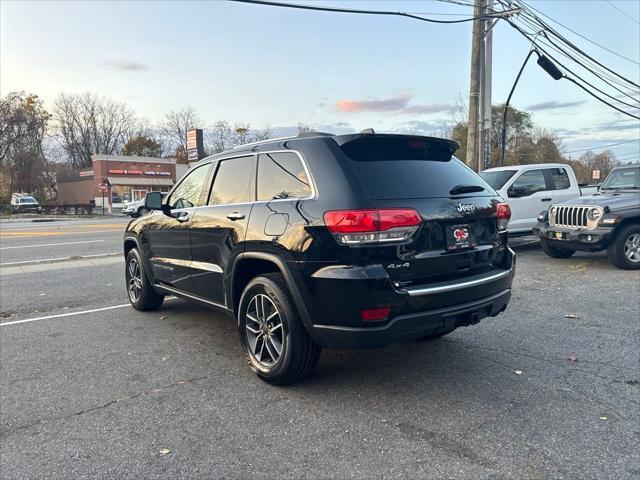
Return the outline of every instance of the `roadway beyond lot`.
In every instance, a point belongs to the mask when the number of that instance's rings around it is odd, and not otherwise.
[[[31,265],[14,263],[43,259],[105,254],[121,251],[122,219],[44,224],[2,224],[0,239],[0,363],[0,478],[18,478],[401,478],[538,479],[555,478],[637,478],[640,474],[640,369],[639,364],[640,272],[620,271],[609,264],[604,255],[579,254],[568,260],[553,260],[543,255],[536,242],[519,241],[517,273],[512,302],[505,313],[432,342],[409,342],[378,350],[324,352],[315,377],[296,385],[279,389],[261,382],[246,367],[233,320],[173,298],[157,312],[140,313],[127,306],[121,256],[101,256]]]

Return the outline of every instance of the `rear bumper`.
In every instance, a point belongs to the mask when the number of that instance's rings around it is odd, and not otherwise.
[[[441,309],[397,316],[385,325],[376,327],[346,327],[330,325],[312,325],[311,330],[312,337],[319,345],[331,348],[370,348],[381,347],[400,340],[430,335],[444,330],[448,330],[461,326],[467,326],[477,323],[483,318],[496,315],[504,310],[509,302],[511,295],[510,288],[496,294],[479,300]]]
[[[540,238],[544,238],[554,246],[567,249],[591,252],[603,250],[608,246],[612,239],[614,234],[614,228],[608,227],[599,227],[593,230],[587,230],[586,228],[572,229],[550,226],[546,223],[538,223],[533,229],[534,234]],[[555,236],[556,232],[560,232],[566,234],[566,240],[557,240]]]
[[[486,317],[496,315],[505,309],[511,297],[511,287],[515,272],[515,254],[508,248],[504,250],[503,266],[474,276],[467,276],[445,282],[403,287],[393,284],[382,266],[372,265],[361,267],[328,267],[316,271],[307,282],[308,289],[302,293],[310,316],[305,323],[309,333],[320,346],[330,348],[368,348],[384,346],[406,338],[421,337],[462,326],[474,324]],[[386,319],[379,321],[363,321],[360,316],[363,309],[390,307],[390,314]]]

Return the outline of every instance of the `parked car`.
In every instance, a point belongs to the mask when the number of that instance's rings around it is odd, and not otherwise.
[[[175,295],[228,313],[236,319],[248,363],[260,378],[275,384],[286,384],[309,374],[317,363],[321,348],[374,348],[407,338],[436,338],[504,311],[510,299],[516,258],[508,243],[509,208],[479,176],[452,155],[459,145],[449,140],[427,137],[363,133],[350,135],[311,134],[250,144],[204,159],[189,171],[163,201],[160,192],[147,193],[146,207],[157,212],[131,221],[124,235],[127,290],[131,304],[140,311],[159,308],[165,295]]]
[[[532,164],[493,168],[485,170],[480,174],[485,181],[495,189],[510,206],[512,215],[509,224],[509,234],[524,234],[531,233],[532,229],[536,224],[538,215],[542,209],[546,209],[550,204],[566,201],[584,195],[588,195],[596,192],[598,187],[580,187],[574,172],[570,166],[565,164]]]
[[[597,252],[606,249],[610,261],[621,269],[640,269],[640,164],[616,167],[607,177],[596,194],[575,199],[571,201],[555,204],[547,211],[541,214],[534,232],[540,239],[543,250],[548,255],[555,258],[568,258],[577,251]]]
[[[24,193],[15,193],[11,195],[11,200],[10,202],[13,213],[41,213],[43,209],[39,203],[32,195]]]
[[[149,210],[146,208],[145,203],[146,195],[145,198],[138,200],[130,202],[125,201],[122,210],[123,214],[129,215],[133,218],[135,218],[149,213]],[[162,193],[163,199],[166,195],[166,193]]]

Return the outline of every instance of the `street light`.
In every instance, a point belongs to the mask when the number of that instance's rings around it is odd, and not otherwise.
[[[526,57],[518,73],[507,99],[503,109],[502,130],[501,157],[500,166],[504,166],[506,146],[506,124],[508,108],[512,96],[525,67],[532,54],[535,52],[538,56],[537,64],[542,68],[555,80],[560,80],[563,76],[562,72],[557,68],[553,62],[533,48],[532,48]]]

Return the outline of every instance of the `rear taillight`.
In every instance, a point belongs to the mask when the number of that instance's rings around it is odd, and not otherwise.
[[[506,203],[498,203],[497,206],[497,220],[498,230],[506,230],[511,216],[511,211],[509,205]]]
[[[401,242],[408,240],[415,233],[422,221],[421,216],[414,209],[398,209],[369,209],[328,211],[324,215],[324,222],[328,229],[336,238],[340,242],[346,244],[359,244]]]

